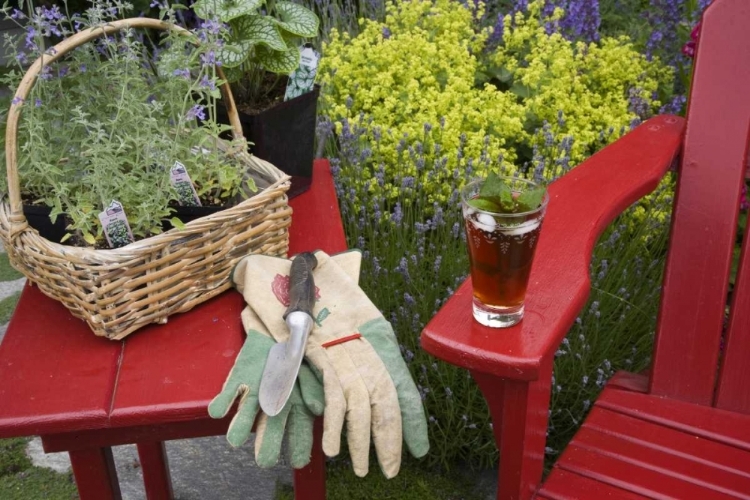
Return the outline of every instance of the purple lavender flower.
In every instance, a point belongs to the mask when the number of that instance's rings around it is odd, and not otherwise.
[[[382,31],[382,35],[384,39],[388,39],[390,38],[392,34],[390,29],[387,27],[383,27]]]
[[[25,48],[29,50],[36,50],[37,46],[35,40],[37,33],[36,29],[32,26],[28,26],[26,29],[25,42]]]
[[[188,69],[175,69],[173,72],[173,76],[180,77],[187,79],[191,78],[190,70]]]
[[[207,75],[204,75],[199,82],[199,86],[203,88],[207,88],[212,91],[216,90],[216,86],[214,82],[210,79],[209,79]]]
[[[42,100],[38,98],[36,98],[35,101],[35,107],[41,107],[42,105]]]
[[[200,55],[200,59],[203,66],[221,66],[221,62],[216,59],[216,55],[214,51],[209,51],[208,53]]]
[[[403,219],[403,213],[400,202],[397,202],[391,215],[391,220],[398,226],[400,226]]]
[[[12,99],[11,104],[15,106],[21,105],[24,101],[21,97],[16,96]]]
[[[201,120],[206,120],[205,110],[205,106],[201,105],[195,105],[187,112],[186,117],[187,120],[191,120],[197,118]]]
[[[22,20],[26,18],[26,16],[21,10],[17,9],[13,9],[12,14],[11,12],[10,18],[16,20]]]

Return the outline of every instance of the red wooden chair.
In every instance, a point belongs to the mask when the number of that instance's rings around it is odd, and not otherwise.
[[[742,184],[746,171],[750,122],[750,3],[746,0],[715,0],[704,15],[687,119],[669,116],[655,117],[600,152],[550,186],[551,200],[532,272],[525,320],[511,329],[496,332],[472,321],[470,279],[464,284],[422,332],[422,346],[433,355],[470,370],[490,406],[500,458],[498,499],[697,499],[750,498],[750,265],[749,236],[745,236],[741,264],[732,298],[730,317],[722,349],[723,323]],[[681,151],[678,185],[652,364],[649,376],[619,372],[606,386],[578,433],[561,456],[545,482],[541,484],[554,354],[585,302],[590,287],[588,272],[593,245],[608,223],[637,198],[651,191]]]

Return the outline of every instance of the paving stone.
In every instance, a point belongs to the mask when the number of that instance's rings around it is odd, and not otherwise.
[[[283,462],[270,469],[261,469],[255,465],[253,454],[252,439],[242,448],[234,449],[229,446],[223,436],[166,442],[167,454],[172,478],[175,500],[206,500],[210,499],[233,500],[273,500],[278,484],[292,484],[292,469]],[[145,500],[142,472],[135,445],[112,447],[123,500]],[[61,473],[70,472],[70,462],[67,453],[44,454],[40,438],[33,438],[27,447],[27,454],[35,465],[49,468]]]

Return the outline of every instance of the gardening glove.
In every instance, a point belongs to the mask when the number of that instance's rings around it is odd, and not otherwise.
[[[285,427],[287,432],[291,466],[301,468],[310,463],[314,415],[323,415],[324,401],[322,386],[309,367],[303,363],[289,401],[277,416],[268,417],[261,412],[256,429],[255,450],[256,463],[261,467],[270,467],[278,463]],[[238,411],[229,425],[227,440],[234,447],[239,447],[247,441],[259,411],[258,391],[262,374],[269,350],[275,343],[253,311],[246,307],[241,316],[247,338],[221,391],[209,404],[208,410],[210,417],[220,419],[226,415],[239,395]]]
[[[339,453],[341,429],[346,418],[350,453],[356,475],[365,476],[368,470],[370,427],[375,445],[379,463],[386,477],[393,477],[400,467],[402,430],[398,395],[393,381],[381,359],[367,340],[359,338],[342,343],[335,342],[356,333],[361,337],[360,325],[368,333],[373,325],[388,324],[353,280],[324,253],[318,252],[318,268],[314,273],[320,299],[314,310],[317,325],[309,337],[306,355],[311,364],[323,375],[326,402],[324,424],[323,448],[326,455],[333,456]],[[277,340],[281,342],[288,338],[288,330],[281,317],[288,299],[285,295],[291,261],[265,256],[248,256],[237,265],[233,277],[235,284]],[[425,435],[425,446],[413,448],[421,456],[427,449]],[[272,299],[269,290],[275,293],[277,300]],[[357,255],[355,269],[359,268],[359,259]]]
[[[415,458],[420,458],[426,455],[429,450],[428,428],[420,394],[405,362],[402,356],[397,339],[389,322],[382,317],[361,326],[359,331],[362,335],[372,346],[385,365],[397,391],[402,420],[403,437],[409,451]],[[362,253],[358,251],[350,251],[331,256],[331,258],[355,283],[359,283]]]

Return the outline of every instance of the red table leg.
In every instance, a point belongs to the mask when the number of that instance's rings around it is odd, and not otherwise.
[[[76,482],[79,494],[81,500],[121,500],[121,495],[111,448],[107,447],[70,451],[69,453]]]
[[[167,456],[164,443],[160,441],[154,442],[141,442],[137,444],[138,452],[142,470],[146,494],[148,500],[173,500],[173,492]]]
[[[322,450],[323,421],[321,417],[317,417],[314,422],[313,445],[310,464],[302,469],[294,469],[294,488],[295,500],[325,500],[326,496],[326,484],[325,457]]]

